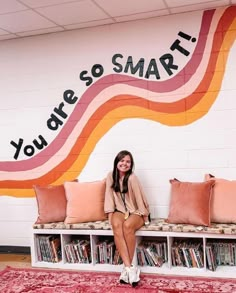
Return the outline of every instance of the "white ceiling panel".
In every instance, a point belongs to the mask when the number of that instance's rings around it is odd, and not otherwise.
[[[36,30],[30,31],[19,32],[18,35],[22,37],[26,36],[30,36],[37,35],[46,34],[55,32],[64,31],[64,29],[58,26],[50,28]]]
[[[64,27],[69,30],[78,29],[82,28],[93,27],[109,24],[114,23],[114,21],[110,19],[103,19],[105,20],[100,20],[87,22],[79,23],[78,24],[66,25]]]
[[[205,3],[210,2],[212,1],[202,0],[198,0],[194,1],[190,0],[166,0],[166,2],[168,6],[168,7],[172,7],[185,6],[194,4]]]
[[[73,2],[71,3],[45,7],[36,9],[41,15],[43,15],[52,20],[56,23],[60,25],[64,25],[73,24],[77,23],[102,19],[108,18],[108,16],[91,1],[80,1],[78,2]]]
[[[72,2],[72,0],[21,0],[20,2],[24,3],[25,4],[31,8],[36,8],[41,7],[54,5],[66,3]]]
[[[192,5],[183,6],[175,8],[172,8],[170,9],[171,13],[175,14],[178,13],[192,11],[200,10],[211,9],[221,6],[227,6],[228,2],[227,0],[220,0],[222,1],[217,1],[205,2]]]
[[[108,14],[113,17],[120,16],[131,15],[139,13],[149,12],[155,10],[165,9],[166,7],[164,1],[150,0],[142,1],[144,0],[126,0],[123,3],[119,0],[95,0],[95,1],[101,8],[105,9]]]
[[[236,0],[145,0],[127,0],[123,1],[119,0],[0,0],[0,40],[50,33],[59,31],[63,31],[103,25],[149,18],[180,13],[190,11],[210,9],[222,6],[236,5]]]
[[[5,14],[0,16],[0,28],[1,28],[8,31],[13,33],[18,32],[20,32],[28,30],[35,30],[55,26],[54,24],[33,11],[29,10],[24,10],[26,11],[17,12],[19,13]]]
[[[17,38],[17,35],[12,34],[9,34],[5,35],[0,35],[0,41],[3,40],[7,40]]]
[[[117,17],[115,17],[115,21],[120,22],[130,21],[134,20],[145,19],[156,17],[167,15],[168,13],[167,9],[163,9],[161,10],[157,10],[149,12],[136,14],[128,15]]]
[[[0,29],[0,35],[4,35],[8,34],[8,32],[4,30]]]
[[[23,10],[26,10],[27,8],[26,6],[16,0],[0,0],[0,14],[15,12]]]

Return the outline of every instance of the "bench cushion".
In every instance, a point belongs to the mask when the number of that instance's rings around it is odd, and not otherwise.
[[[151,223],[148,227],[144,226],[139,230],[144,231],[156,231],[171,232],[198,233],[221,234],[231,234],[236,235],[236,224],[225,224],[211,223],[211,226],[200,226],[185,224],[173,224],[167,223],[162,217],[157,219],[152,219]],[[33,226],[33,229],[65,229],[88,230],[111,230],[111,226],[109,225],[108,220],[103,221],[89,222],[84,223],[66,224],[63,222],[54,223],[46,224],[39,224],[35,223]]]

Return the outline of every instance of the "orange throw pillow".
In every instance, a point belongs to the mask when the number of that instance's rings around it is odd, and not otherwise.
[[[171,196],[169,213],[168,217],[167,222],[171,223],[180,224],[188,224],[208,226],[210,225],[210,201],[213,184],[214,186],[214,181],[200,182],[182,182],[175,179],[170,179],[171,187]]]
[[[75,223],[104,220],[108,218],[104,212],[105,189],[106,181],[101,181],[89,182],[65,182],[64,185],[66,193],[67,201],[67,206],[65,224]]]
[[[35,185],[33,186],[35,193],[36,197],[38,206],[38,217],[36,223],[42,224],[56,222],[62,222],[65,220],[66,214],[66,206],[67,202],[65,194],[65,190],[63,185],[54,186],[50,185],[46,186],[41,186]]]
[[[216,178],[212,175],[208,174],[205,175],[205,180],[214,180],[215,182],[215,186],[214,184],[213,191],[211,201],[211,220],[212,222],[221,223],[236,223],[236,181],[232,181],[224,179]]]

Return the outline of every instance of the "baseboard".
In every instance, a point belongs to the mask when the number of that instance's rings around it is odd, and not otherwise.
[[[21,254],[30,254],[30,247],[14,246],[0,246],[0,253],[4,253]]]

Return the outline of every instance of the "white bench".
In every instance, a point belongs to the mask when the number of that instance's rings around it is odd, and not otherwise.
[[[152,219],[150,226],[144,226],[136,232],[137,244],[146,237],[148,238],[161,239],[165,239],[167,243],[168,255],[168,262],[163,264],[161,267],[153,267],[147,266],[140,268],[144,272],[151,273],[202,276],[236,278],[235,270],[236,270],[235,266],[220,266],[214,272],[207,269],[206,264],[206,244],[209,239],[231,239],[236,241],[236,224],[220,224],[212,223],[210,227],[190,225],[180,224],[170,224],[165,221],[165,219],[160,218],[158,219]],[[69,243],[72,235],[82,236],[85,235],[90,239],[92,255],[94,255],[95,246],[100,236],[109,237],[113,237],[113,233],[109,224],[108,221],[98,221],[96,222],[70,224],[66,224],[62,222],[46,224],[34,224],[32,231],[32,243],[31,248],[32,266],[37,267],[43,267],[63,269],[116,271],[121,271],[122,266],[118,265],[102,264],[97,264],[92,257],[92,263],[88,264],[75,264],[67,263],[64,248],[65,244]],[[171,265],[171,247],[174,240],[180,238],[187,238],[198,239],[202,241],[204,254],[204,268],[197,268],[175,267]],[[38,234],[55,234],[60,235],[62,247],[62,261],[58,263],[53,263],[38,261],[36,243],[35,239]]]

